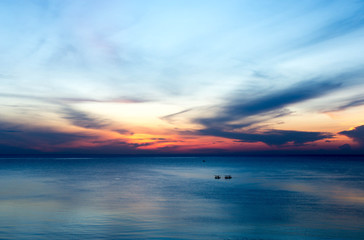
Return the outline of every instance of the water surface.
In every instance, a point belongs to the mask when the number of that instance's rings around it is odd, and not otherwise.
[[[210,239],[250,240],[257,239],[364,239],[364,159],[358,157],[354,158],[276,157],[203,157],[173,157],[117,158],[100,157],[96,158],[0,158],[0,239]],[[230,174],[232,179],[213,179],[216,174],[223,176]]]

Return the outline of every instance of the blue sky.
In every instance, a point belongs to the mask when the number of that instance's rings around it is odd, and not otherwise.
[[[2,131],[7,133],[1,142],[6,148],[27,149],[39,151],[66,151],[70,149],[103,148],[117,150],[116,143],[132,151],[174,149],[185,151],[200,149],[238,151],[250,148],[301,148],[305,147],[335,149],[346,144],[353,148],[362,148],[362,141],[338,132],[353,131],[363,124],[364,84],[363,75],[364,1],[114,1],[0,1],[0,90]],[[35,144],[24,139],[33,139],[44,134],[67,134],[64,144],[50,144],[46,150],[41,146],[46,139]],[[188,145],[185,137],[200,139]],[[9,139],[9,131],[23,132]],[[83,143],[75,141],[75,136],[82,136]],[[152,140],[163,137],[164,142]],[[31,128],[31,137],[27,137]],[[175,141],[184,141],[181,145]]]

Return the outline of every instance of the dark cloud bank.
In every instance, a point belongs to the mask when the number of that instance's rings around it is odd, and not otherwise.
[[[262,122],[291,114],[287,107],[293,104],[316,98],[354,84],[358,77],[362,77],[362,71],[354,71],[349,73],[340,75],[330,78],[318,78],[296,84],[281,90],[269,91],[256,97],[240,95],[231,97],[226,103],[219,107],[214,117],[195,117],[192,121],[203,126],[201,130],[184,132],[185,134],[204,135],[220,137],[246,142],[261,142],[270,146],[281,147],[286,147],[289,145],[300,146],[320,140],[333,138],[335,134],[324,132],[317,132],[271,129],[265,129],[254,126]],[[344,131],[340,133],[352,138],[356,141],[363,145],[364,128],[359,127],[352,131]],[[350,145],[345,145],[337,149],[327,150],[307,150],[306,153],[351,153],[352,149]],[[362,99],[356,99],[340,107],[340,110],[354,106],[360,105],[363,103]],[[198,109],[190,109],[176,114],[168,115],[166,120],[174,121],[172,119],[191,111],[198,112]],[[303,153],[294,150],[290,151],[287,152],[296,153]],[[364,151],[359,150],[360,153]]]
[[[364,125],[362,125],[357,127],[352,130],[344,131],[338,133],[341,134],[353,139],[355,141],[359,144],[361,148],[364,148]]]
[[[51,153],[74,154],[137,154],[150,153],[137,148],[143,145],[116,140],[111,140],[107,142],[103,142],[99,140],[98,136],[84,133],[83,132],[75,133],[67,133],[48,128],[36,128],[31,126],[21,125],[16,125],[6,122],[0,122],[0,154],[32,154]],[[73,147],[72,144],[78,141],[87,142],[96,144],[90,147]]]
[[[243,142],[262,142],[268,145],[283,145],[288,143],[292,143],[296,145],[301,145],[306,143],[315,141],[327,138],[331,138],[333,135],[329,133],[313,132],[294,131],[280,130],[270,130],[259,133],[234,132],[229,132],[223,131],[216,129],[204,129],[199,131],[198,132],[202,135],[209,135],[227,138],[240,140]]]
[[[341,87],[341,83],[337,81],[321,81],[313,80],[294,85],[288,88],[271,92],[259,97],[247,100],[240,96],[231,99],[228,103],[221,107],[215,117],[209,118],[198,118],[194,119],[195,122],[201,124],[204,128],[195,132],[195,134],[202,135],[207,135],[234,139],[245,142],[262,142],[268,145],[273,145],[278,146],[290,143],[297,145],[301,145],[323,139],[332,138],[334,134],[322,132],[311,132],[288,130],[279,130],[273,129],[264,131],[257,129],[253,130],[248,128],[263,120],[275,118],[290,114],[286,107],[292,104],[318,97]],[[231,124],[233,121],[238,123]]]

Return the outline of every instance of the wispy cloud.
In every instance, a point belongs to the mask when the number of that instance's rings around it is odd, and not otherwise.
[[[109,125],[108,121],[100,119],[97,118],[78,110],[76,110],[70,107],[64,107],[62,113],[64,114],[63,118],[69,120],[73,125],[78,126],[84,128],[103,129]]]
[[[342,12],[343,13],[337,15],[336,19],[329,19],[320,23],[324,24],[315,31],[313,32],[304,40],[306,42],[302,45],[309,46],[320,43],[338,37],[342,37],[353,32],[363,28],[364,26],[364,16],[363,18],[364,7],[359,5],[358,7],[350,12],[346,13]],[[326,3],[323,7],[327,7]]]
[[[352,107],[356,107],[359,106],[364,105],[364,97],[362,96],[356,96],[351,98],[350,98],[340,102],[335,105],[337,106],[331,107],[326,107],[326,110],[325,108],[324,112],[328,112],[339,111],[347,109]]]
[[[134,97],[132,98],[128,97],[110,98],[112,99],[107,98],[99,99],[95,98],[91,98],[69,97],[61,97],[43,96],[46,94],[40,95],[29,95],[25,94],[9,93],[0,93],[0,97],[11,98],[26,99],[30,99],[47,102],[48,103],[60,104],[75,103],[91,102],[100,103],[118,103],[122,104],[143,103],[151,101],[152,100],[142,98]]]
[[[197,118],[195,121],[207,127],[223,127],[232,121],[240,120],[251,116],[264,115],[268,114],[273,115],[277,115],[277,109],[278,111],[278,117],[287,114],[287,112],[282,112],[283,108],[289,105],[311,99],[322,95],[339,88],[342,84],[340,82],[313,80],[299,83],[285,89],[266,93],[259,97],[247,99],[243,96],[238,96],[231,99],[229,103],[221,107],[214,118]]]

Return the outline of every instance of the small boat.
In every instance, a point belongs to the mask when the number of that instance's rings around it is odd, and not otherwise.
[[[225,179],[231,179],[233,177],[230,175],[225,175]]]
[[[220,179],[221,177],[219,175],[215,175],[215,179]]]

